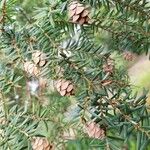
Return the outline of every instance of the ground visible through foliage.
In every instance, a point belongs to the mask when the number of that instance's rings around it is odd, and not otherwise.
[[[149,56],[141,56],[137,59],[136,63],[131,66],[128,70],[129,75],[131,79],[131,82],[134,86],[135,84],[135,90],[141,91],[140,90],[144,87],[149,90],[150,90],[150,63]],[[150,97],[149,95],[148,102],[150,105]]]

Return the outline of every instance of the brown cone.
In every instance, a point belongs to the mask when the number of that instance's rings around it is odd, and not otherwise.
[[[40,137],[36,137],[34,138],[33,139],[31,145],[32,145],[32,149],[35,150],[54,150],[54,145],[51,143],[45,138]]]
[[[114,61],[112,59],[108,59],[106,64],[103,65],[103,71],[106,73],[113,73],[114,69]]]
[[[135,56],[133,55],[134,54],[128,51],[126,52],[124,52],[123,55],[124,60],[129,61],[133,61],[135,58]]]
[[[90,20],[89,15],[89,11],[87,7],[86,7],[82,4],[77,1],[74,1],[73,3],[72,1],[69,7],[69,16],[70,20],[74,23],[77,23],[81,25],[85,24],[89,24]]]
[[[113,73],[113,67],[114,66],[110,65],[107,64],[103,66],[103,71],[107,73]]]
[[[46,63],[47,62],[46,59],[46,54],[39,51],[35,51],[32,55],[32,59],[34,63],[40,67],[43,67]]]
[[[105,138],[106,134],[105,136],[105,131],[99,127],[99,125],[94,122],[90,122],[86,124],[86,131],[89,136],[90,137],[98,139],[102,139],[101,140]]]
[[[57,81],[56,80],[55,86],[57,90],[61,95],[62,96],[69,96],[74,95],[74,87],[72,83],[70,83],[72,82],[67,80],[61,79]]]
[[[28,74],[36,76],[39,74],[39,70],[36,65],[31,62],[32,61],[28,61],[24,63],[24,69]]]

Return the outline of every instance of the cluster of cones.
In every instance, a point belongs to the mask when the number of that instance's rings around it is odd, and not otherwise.
[[[81,25],[85,24],[89,24],[90,22],[89,13],[90,13],[88,9],[89,8],[85,6],[77,1],[74,1],[70,3],[69,8],[69,16],[70,20],[74,23],[77,23]]]
[[[24,69],[27,73],[28,74],[33,76],[37,76],[40,72],[40,67],[43,67],[47,62],[46,58],[46,54],[40,51],[35,51],[32,55],[32,61],[26,61],[24,64]]]
[[[26,61],[24,64],[24,69],[26,72],[28,74],[32,76],[38,76],[40,72],[40,68],[45,66],[47,62],[46,58],[46,54],[42,52],[38,51],[35,51],[32,55],[32,61]],[[56,90],[60,93],[61,96],[69,96],[74,95],[74,87],[71,81],[62,79],[58,80],[55,83]],[[43,89],[47,86],[47,81],[44,79],[43,78],[39,78],[39,82],[38,83],[40,88]],[[61,72],[63,72],[62,70],[61,68]]]

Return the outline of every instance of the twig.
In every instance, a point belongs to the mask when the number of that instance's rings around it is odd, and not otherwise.
[[[0,19],[0,24],[2,24],[2,28],[1,31],[4,31],[5,22],[6,18],[6,0],[3,0],[2,3],[2,15]]]

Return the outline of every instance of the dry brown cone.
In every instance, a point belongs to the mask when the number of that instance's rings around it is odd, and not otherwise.
[[[26,61],[24,64],[24,69],[28,74],[36,76],[38,75],[40,71],[39,70],[37,66],[30,61]]]
[[[35,150],[54,150],[54,145],[47,140],[46,138],[38,137],[34,137],[31,144],[32,145],[32,149]]]
[[[114,66],[112,65],[105,64],[104,66],[103,64],[103,71],[107,73],[113,73]]]
[[[61,95],[62,96],[69,96],[74,95],[74,87],[71,81],[62,79],[61,79],[57,81],[56,80],[55,86],[57,90]]]
[[[89,13],[90,13],[87,7],[86,7],[82,4],[77,1],[74,1],[70,3],[69,10],[68,9],[69,13],[69,17],[70,19],[73,23],[77,23],[81,25],[85,24],[89,24],[90,22]]]
[[[135,59],[135,55],[132,53],[128,51],[126,52],[124,52],[123,55],[124,60],[129,61],[133,61]]]
[[[87,123],[85,129],[86,127],[86,132],[89,136],[90,137],[102,140],[103,139],[104,139],[106,135],[105,134],[105,130],[99,127],[99,125],[92,121],[92,122]]]
[[[46,58],[46,54],[42,52],[38,51],[35,51],[32,55],[32,59],[34,63],[40,67],[43,67],[47,62]]]
[[[111,73],[109,74],[113,73],[114,69],[114,61],[112,59],[108,59],[106,64],[103,65],[103,71],[107,73]]]

